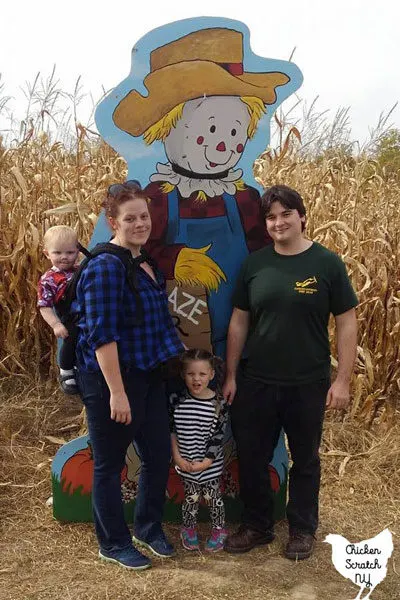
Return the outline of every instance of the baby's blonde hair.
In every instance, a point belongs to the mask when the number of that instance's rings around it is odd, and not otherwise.
[[[185,103],[180,103],[172,109],[163,117],[144,132],[143,137],[146,144],[151,145],[155,140],[163,141],[167,138],[171,131],[182,116],[183,110]],[[266,108],[263,101],[257,97],[249,96],[244,96],[239,98],[247,107],[250,117],[250,121],[247,132],[248,138],[251,139],[254,135],[256,131],[258,123],[260,119],[266,111]]]
[[[78,241],[76,232],[71,227],[63,225],[58,225],[50,228],[45,232],[43,239],[43,247],[47,250],[52,243],[57,242],[71,242],[77,245]]]

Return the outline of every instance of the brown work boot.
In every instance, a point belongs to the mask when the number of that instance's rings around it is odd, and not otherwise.
[[[314,548],[315,540],[314,536],[308,532],[298,529],[290,530],[289,537],[284,553],[285,557],[292,560],[299,560],[306,559],[310,557]]]
[[[244,525],[241,525],[237,531],[226,538],[224,548],[228,553],[244,553],[249,551],[258,546],[259,546],[271,543],[275,537],[272,531],[261,532],[251,529]]]

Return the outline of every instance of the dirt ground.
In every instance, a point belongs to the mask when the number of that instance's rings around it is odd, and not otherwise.
[[[55,521],[46,502],[50,495],[50,460],[58,447],[45,436],[76,437],[80,426],[80,405],[74,401],[66,408],[64,399],[56,391],[44,390],[40,396],[34,388],[24,390],[10,399],[0,395],[0,509],[1,513],[0,564],[0,600],[143,600],[171,600],[186,598],[193,600],[284,600],[349,600],[356,597],[359,589],[336,571],[331,561],[331,546],[322,542],[327,533],[338,533],[355,542],[372,537],[388,526],[393,533],[395,550],[388,564],[387,578],[372,592],[372,600],[394,600],[400,598],[400,484],[399,425],[378,434],[365,433],[356,424],[327,420],[322,450],[323,476],[321,495],[321,522],[315,554],[309,560],[295,563],[282,558],[281,550],[287,536],[286,522],[279,523],[276,528],[277,537],[273,544],[237,557],[223,552],[210,556],[204,553],[187,553],[179,545],[177,524],[167,524],[165,529],[177,546],[176,557],[166,560],[154,559],[152,569],[138,574],[126,571],[114,565],[101,563],[97,558],[97,546],[92,526],[87,524],[61,524]],[[207,534],[207,525],[200,525],[200,532],[203,542]]]

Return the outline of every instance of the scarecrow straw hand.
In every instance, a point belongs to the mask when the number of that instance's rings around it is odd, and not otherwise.
[[[208,292],[217,290],[222,280],[226,282],[226,277],[224,273],[220,268],[206,253],[210,249],[211,244],[200,249],[189,248],[184,248],[179,252],[175,266],[174,277],[178,285],[200,285],[205,287]]]

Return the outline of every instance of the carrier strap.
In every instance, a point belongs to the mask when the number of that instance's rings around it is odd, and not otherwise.
[[[63,296],[57,304],[56,311],[62,321],[71,323],[75,321],[74,316],[70,314],[72,304],[76,297],[77,286],[82,273],[90,261],[97,256],[104,254],[111,254],[118,257],[124,265],[128,284],[135,297],[137,308],[137,313],[135,323],[137,325],[141,324],[144,319],[144,312],[143,303],[138,288],[138,269],[141,263],[146,262],[156,271],[157,266],[154,260],[150,257],[146,251],[141,250],[141,254],[137,257],[133,257],[129,249],[107,242],[98,244],[90,251],[78,243],[78,249],[86,256],[83,260],[67,285]]]

